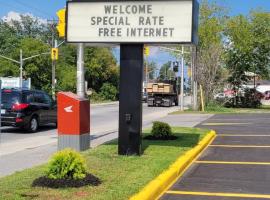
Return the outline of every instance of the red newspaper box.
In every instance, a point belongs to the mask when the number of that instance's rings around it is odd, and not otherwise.
[[[90,103],[88,99],[82,98],[71,92],[60,92],[57,94],[58,108],[58,149],[71,148],[81,151],[88,149],[90,146]]]

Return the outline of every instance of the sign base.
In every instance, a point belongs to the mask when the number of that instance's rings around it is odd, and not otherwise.
[[[70,148],[74,149],[78,151],[84,151],[88,149],[89,149],[90,145],[90,135],[88,132],[87,134],[79,135],[59,135],[58,138],[58,150],[61,150],[66,148]]]
[[[118,151],[119,155],[141,155],[141,144],[142,122],[142,91],[143,69],[143,44],[122,44],[120,47],[120,87],[119,110],[119,134]]]

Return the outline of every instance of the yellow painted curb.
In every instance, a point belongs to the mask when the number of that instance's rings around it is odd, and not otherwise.
[[[131,197],[129,200],[153,200],[159,197],[164,191],[186,168],[207,146],[212,140],[216,135],[215,131],[211,130],[195,147],[188,151],[183,155],[178,158],[170,167],[149,183],[138,193]]]

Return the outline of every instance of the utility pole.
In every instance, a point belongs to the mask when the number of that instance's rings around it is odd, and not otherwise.
[[[77,49],[77,95],[81,97],[81,98],[85,98],[85,84],[84,67],[84,45],[83,43],[79,43]]]
[[[194,103],[194,110],[198,110],[198,80],[197,76],[198,62],[198,57],[197,46],[195,46],[194,49],[194,66],[193,64],[194,68],[193,66],[194,82],[194,93],[193,91],[194,95],[193,93]]]
[[[1,122],[2,118],[1,120],[2,116],[1,117],[2,113],[2,82],[0,79],[0,145],[1,143],[1,135],[2,137],[1,126],[2,128]]]
[[[55,76],[56,72],[55,74],[56,68],[56,61],[54,58],[52,61],[52,97],[55,101],[56,97],[55,99],[55,78],[56,74]],[[54,40],[54,48],[57,48],[58,47],[57,40]]]
[[[184,111],[184,46],[182,46],[182,50],[181,57],[182,55],[181,60],[181,91],[180,96],[181,102],[181,106],[180,110],[183,111]]]
[[[22,88],[23,84],[23,60],[22,49],[20,49],[20,88]]]
[[[191,80],[191,93],[190,91],[191,95],[191,101],[192,109],[194,109],[194,55],[193,46],[190,46],[191,62],[191,67],[190,65],[191,69],[191,78],[190,76]]]

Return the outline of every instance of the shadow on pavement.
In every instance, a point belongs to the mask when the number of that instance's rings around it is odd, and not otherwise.
[[[20,134],[36,134],[34,133],[27,132],[26,130],[25,130],[15,127],[2,127],[1,132],[4,133]],[[53,124],[49,124],[51,125],[41,126],[40,126],[37,132],[35,133],[38,133],[48,131],[58,128]]]

